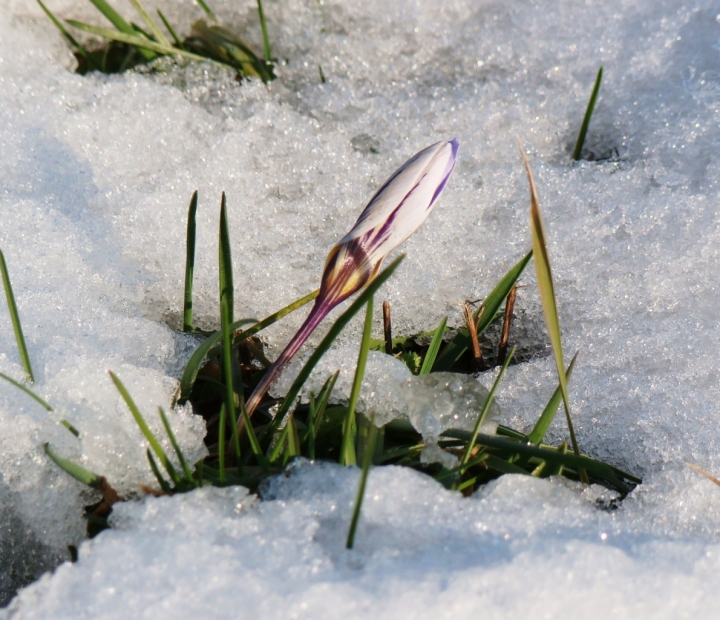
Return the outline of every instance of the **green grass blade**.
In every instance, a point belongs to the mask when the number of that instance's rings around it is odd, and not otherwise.
[[[186,401],[189,396],[203,362],[206,357],[212,357],[218,354],[222,354],[222,346],[214,351],[210,351],[218,342],[222,340],[223,332],[221,329],[210,336],[198,346],[191,356],[186,366],[180,381],[178,401],[182,404]],[[241,319],[229,325],[229,331],[232,333],[243,326],[249,324],[254,324],[253,328],[258,324],[255,319]],[[247,338],[250,331],[249,329],[241,334]],[[255,333],[260,330],[256,330],[252,333]]]
[[[82,55],[93,68],[97,70],[101,70],[101,68],[95,61],[90,54],[67,30],[55,16],[45,5],[41,0],[36,0],[45,13],[71,45],[76,48],[78,52]]]
[[[88,486],[96,489],[100,487],[102,481],[102,477],[68,460],[61,457],[50,448],[49,444],[45,443],[44,447],[46,454],[64,471],[75,479]]]
[[[528,472],[524,469],[502,458],[489,454],[486,463],[489,469],[497,471],[504,474],[515,474],[528,475]]]
[[[134,35],[135,31],[130,24],[123,19],[106,0],[90,0],[101,13],[122,33],[129,35]],[[139,50],[146,60],[151,60],[156,57],[152,52],[144,49]]]
[[[130,0],[132,4],[151,32],[156,40],[158,42],[165,46],[172,47],[172,45],[156,23],[154,21],[143,5],[140,0]]]
[[[275,444],[268,457],[268,461],[271,463],[275,463],[284,448],[288,433],[288,426],[286,424],[280,433],[276,443]],[[271,424],[265,436],[272,438],[271,432],[274,432],[276,425]]]
[[[295,423],[294,417],[291,413],[287,418],[286,429],[286,433],[287,446],[285,451],[284,462],[285,464],[291,458],[301,456],[301,450],[297,427]]]
[[[110,370],[109,375],[129,409],[138,426],[161,463],[176,484],[180,479],[175,469],[147,424],[134,401],[125,387],[118,377]]]
[[[226,480],[225,459],[225,433],[227,422],[226,418],[227,414],[227,410],[226,403],[222,403],[219,418],[218,441],[218,464],[220,484],[224,485]]]
[[[624,478],[635,484],[640,484],[642,480],[611,465],[584,455],[578,456],[573,453],[562,454],[552,447],[530,445],[511,439],[499,436],[494,436],[478,434],[476,444],[500,450],[508,456],[519,453],[551,462],[558,462],[574,470],[584,469],[591,472],[595,475],[603,474],[607,476],[616,476]],[[455,438],[465,441],[469,441],[471,437],[471,432],[455,429],[451,429],[441,434],[441,443],[443,438]]]
[[[319,361],[348,323],[363,307],[368,301],[394,272],[404,259],[404,255],[400,255],[370,283],[347,310],[337,319],[301,370],[287,394],[280,408],[268,430],[265,436],[272,437],[272,433],[293,404],[302,387]]]
[[[530,222],[533,244],[533,250],[539,291],[543,307],[545,320],[555,359],[557,372],[562,394],[562,398],[574,452],[579,457],[580,452],[571,418],[568,393],[567,379],[563,357],[560,327],[553,281],[545,234],[540,210],[539,201],[535,184],[527,157],[521,145],[519,145],[528,178],[531,202],[530,211]],[[586,478],[582,472],[581,477]]]
[[[78,430],[71,423],[64,419],[60,420],[60,422],[61,426],[63,426],[72,434],[77,438],[79,438],[80,434]]]
[[[461,463],[466,465],[470,459],[470,456],[474,447],[481,427],[485,419],[494,399],[495,393],[512,358],[515,351],[515,346],[511,351],[496,378],[481,411],[476,421],[471,438],[466,447]]]
[[[6,297],[8,310],[13,328],[19,353],[23,367],[31,382],[34,383],[34,377],[26,344],[15,300],[3,252],[0,250],[0,272]]]
[[[208,18],[214,22],[217,22],[217,19],[214,13],[204,1],[205,0],[196,0],[198,4]]]
[[[43,399],[28,388],[20,383],[16,381],[4,373],[0,373],[0,377],[13,385],[33,399],[44,408],[48,411],[52,411],[52,407]]]
[[[193,302],[193,291],[194,269],[196,242],[196,215],[198,200],[198,191],[196,190],[193,194],[189,205],[186,238],[186,262],[184,292],[184,301],[183,332],[192,332]]]
[[[230,326],[233,321],[234,292],[232,264],[225,195],[223,191],[221,203],[219,238],[219,281],[222,345],[222,354],[224,378],[226,390],[226,403],[233,429],[237,428],[236,395],[243,393],[236,390],[238,375],[233,359],[232,339],[230,330]],[[238,432],[233,431],[234,446],[238,465],[241,457]]]
[[[182,42],[175,31],[169,23],[162,12],[158,8],[157,12],[159,17],[168,31],[172,37],[174,41],[175,46],[180,49],[184,49]]]
[[[250,444],[252,452],[261,468],[264,474],[269,472],[269,465],[260,445],[260,444],[250,420],[247,410],[241,401],[241,406],[242,416],[245,424],[245,428]],[[235,440],[239,442],[237,431],[237,424],[233,424]],[[239,453],[239,444],[236,449]]]
[[[430,373],[436,360],[445,331],[448,317],[445,317],[440,323],[434,333],[432,339],[418,375],[424,375]]]
[[[318,430],[322,424],[327,408],[328,402],[338,378],[340,371],[337,371],[327,379],[323,387],[317,400],[311,395],[310,406],[310,414],[308,420],[308,441],[309,445],[308,450],[308,457],[312,460],[316,459],[315,452],[315,443]]]
[[[186,478],[189,482],[195,485],[195,480],[189,467],[182,451],[178,443],[170,425],[165,412],[162,407],[158,407],[159,414],[169,439],[177,456]]]
[[[375,425],[373,418],[369,422],[368,435],[364,451],[362,469],[360,477],[350,526],[346,543],[346,549],[352,549],[354,545],[354,541],[363,501],[368,474],[375,451],[375,446],[377,437],[378,429]]]
[[[227,315],[228,325],[234,322],[234,290],[233,271],[231,254],[231,250],[225,193],[223,191],[221,201],[220,225],[219,242],[219,255],[220,275],[221,295],[224,295],[228,313]]]
[[[258,11],[262,34],[263,41],[264,57],[266,63],[271,63],[271,52],[269,39],[265,17],[263,7],[262,0],[257,0]]]
[[[348,403],[348,409],[343,428],[343,437],[340,460],[340,465],[355,465],[357,461],[355,446],[355,436],[357,429],[357,424],[355,412],[361,388],[368,356],[370,335],[371,335],[373,314],[374,299],[372,295],[367,301],[365,321],[356,367],[355,374]]]
[[[554,418],[562,399],[562,391],[559,385],[548,402],[540,417],[532,430],[527,437],[527,441],[535,445],[539,445],[542,441]],[[566,371],[566,376],[569,381],[575,362],[577,358],[578,352],[575,353]]]
[[[134,31],[131,25],[122,18],[109,3],[104,0],[90,0],[101,13],[119,30],[127,34],[132,34]]]
[[[563,471],[563,465],[560,463],[551,463],[549,464],[545,463],[542,465],[545,465],[539,473],[539,477],[545,478],[553,476],[557,476],[562,475]],[[557,451],[566,455],[568,446],[567,442],[562,442],[561,446],[557,448]],[[535,472],[532,473],[535,475]]]
[[[582,150],[590,122],[595,106],[598,97],[602,79],[603,71],[603,67],[601,66],[598,72],[592,92],[589,100],[575,147],[573,154],[573,159],[576,161],[580,160]]]
[[[516,264],[512,267],[491,292],[485,300],[483,305],[485,309],[478,325],[478,335],[482,334],[489,326],[494,319],[502,304],[524,270],[533,254],[531,250]],[[437,359],[432,372],[449,371],[470,345],[470,335],[466,328],[461,328],[455,337],[445,348]],[[474,318],[477,319],[478,312],[474,312]]]
[[[144,55],[149,50],[161,54],[170,55],[177,54],[194,60],[201,61],[213,60],[203,56],[189,52],[187,50],[166,46],[134,34],[134,30],[129,34],[111,29],[94,26],[73,20],[66,20],[67,23],[73,27],[108,39],[118,41],[138,48],[139,52]],[[156,57],[154,54],[151,59]]]
[[[166,493],[171,493],[172,491],[171,487],[162,475],[154,458],[150,449],[146,449],[146,455],[150,465],[151,469],[157,480],[160,485],[162,491]]]
[[[186,401],[189,396],[205,356],[212,357],[221,352],[220,348],[213,351],[213,347],[222,339],[222,329],[210,336],[194,351],[187,364],[183,373],[180,384],[180,394],[178,400],[182,403]],[[319,293],[318,289],[258,322],[254,319],[242,319],[230,324],[230,331],[234,332],[247,324],[254,323],[252,327],[235,336],[233,342],[234,346],[271,325],[288,314],[310,302],[316,298]]]
[[[463,463],[449,470],[445,470],[434,476],[434,480],[440,481],[454,475],[462,472],[469,468],[482,462],[488,459],[490,455],[487,453],[482,453],[471,459],[467,463]]]

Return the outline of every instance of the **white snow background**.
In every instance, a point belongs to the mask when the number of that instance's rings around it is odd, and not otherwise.
[[[343,549],[358,471],[305,462],[267,485],[263,503],[236,487],[117,505],[111,530],[81,545],[78,563],[67,562],[20,592],[0,618],[504,618],[530,616],[541,618],[710,618],[720,606],[720,488],[682,465],[687,460],[720,472],[718,208],[720,161],[720,4],[716,1],[625,0],[489,1],[265,0],[278,81],[237,83],[232,74],[206,65],[169,69],[169,74],[77,75],[67,45],[33,0],[4,0],[0,9],[0,247],[6,256],[40,392],[55,408],[49,415],[11,385],[0,384],[0,598],[6,602],[16,589],[68,557],[67,545],[83,541],[82,507],[94,498],[46,459],[43,442],[105,476],[123,493],[153,479],[144,461],[144,442],[105,372],[116,371],[147,414],[168,403],[194,341],[175,332],[181,317],[186,208],[193,189],[200,189],[196,307],[201,326],[216,325],[216,234],[220,192],[227,191],[235,271],[237,316],[262,317],[317,287],[326,252],[351,226],[376,187],[403,161],[435,140],[460,138],[459,162],[447,189],[427,224],[403,247],[408,258],[381,294],[392,303],[396,332],[433,328],[447,312],[458,323],[457,299],[478,299],[529,247],[527,185],[514,139],[519,136],[530,155],[545,216],[567,353],[582,352],[570,386],[578,439],[583,450],[643,476],[645,482],[613,512],[597,508],[598,490],[507,475],[466,500],[417,473],[397,468],[373,469],[354,551]],[[528,430],[554,387],[551,357],[510,368],[499,395],[502,423]],[[599,65],[606,74],[586,146],[607,161],[572,163],[570,154]],[[219,19],[261,48],[255,3],[213,0]],[[171,421],[187,453],[202,456],[203,426],[187,408],[172,412]],[[6,308],[0,303],[0,371],[20,379],[22,373]],[[148,0],[185,33],[201,12],[189,1]],[[60,16],[101,23],[98,13],[84,0],[46,0]],[[539,305],[530,268],[518,298],[519,309],[541,325]],[[301,311],[267,333],[268,343],[276,352],[303,319]],[[82,431],[78,442],[57,421],[63,417]],[[552,437],[565,438],[564,421],[558,416]],[[356,343],[357,325],[342,340]]]

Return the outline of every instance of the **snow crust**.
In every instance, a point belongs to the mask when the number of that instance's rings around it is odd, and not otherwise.
[[[78,564],[65,564],[19,594],[6,612],[6,619],[144,618],[160,615],[183,619],[211,616],[221,618],[399,618],[475,617],[480,609],[486,618],[530,617],[559,618],[572,611],[577,618],[636,617],[668,618],[714,617],[718,602],[717,588],[708,587],[720,566],[720,547],[707,529],[701,538],[695,520],[675,502],[661,509],[667,521],[658,521],[659,507],[645,505],[641,494],[617,512],[599,509],[605,490],[592,487],[584,490],[559,482],[508,474],[467,500],[421,474],[402,468],[377,468],[372,471],[354,550],[344,549],[359,471],[334,465],[304,462],[266,486],[264,502],[255,501],[243,488],[205,489],[186,495],[119,505],[113,517],[113,529],[82,547]],[[718,514],[720,504],[717,489],[682,470],[675,481],[687,484],[704,512]]]
[[[469,617],[535,613],[554,618],[572,608],[579,617],[709,617],[718,604],[716,589],[720,490],[681,465],[686,459],[720,472],[717,267],[720,244],[718,217],[720,36],[716,1],[405,2],[265,1],[274,54],[285,63],[269,88],[206,65],[106,76],[76,76],[66,44],[33,0],[6,0],[0,8],[0,233],[41,395],[55,407],[49,415],[10,385],[0,385],[0,588],[4,596],[57,562],[82,538],[81,508],[93,498],[49,463],[41,448],[44,442],[107,477],[125,493],[150,480],[142,438],[107,376],[108,368],[119,374],[149,419],[159,404],[167,407],[194,340],[176,334],[182,310],[185,213],[192,190],[200,188],[196,306],[199,326],[216,325],[216,233],[220,191],[228,192],[238,316],[265,316],[317,287],[326,252],[350,227],[376,188],[403,160],[432,142],[457,136],[462,144],[456,170],[431,220],[403,246],[408,258],[381,293],[392,304],[396,334],[432,329],[445,314],[459,324],[458,299],[480,299],[529,247],[527,189],[514,138],[519,135],[530,156],[543,206],[567,352],[582,351],[571,384],[575,426],[583,450],[644,476],[645,484],[612,513],[597,510],[590,497],[552,482],[504,477],[475,499],[463,500],[409,471],[374,470],[355,552],[342,551],[357,471],[307,464],[265,491],[274,500],[247,506],[241,490],[212,491],[118,507],[118,528],[81,547],[81,558],[21,592],[8,617],[138,617],[166,609],[183,618],[212,608],[219,617]],[[555,385],[551,358],[509,368],[498,397],[503,423],[529,429]],[[598,65],[606,67],[601,96],[586,145],[595,162],[571,163],[570,154]],[[213,2],[221,21],[260,47],[254,2]],[[22,373],[6,309],[0,303],[0,371],[20,379]],[[202,453],[202,426],[185,408],[170,415],[183,447],[196,458]],[[183,33],[200,13],[189,3],[155,3]],[[58,15],[100,23],[92,6],[81,0],[49,2]],[[282,346],[304,318],[301,310],[266,334],[271,352]],[[517,298],[521,311],[541,322],[531,269]],[[63,417],[82,431],[79,442],[56,422]],[[340,344],[357,342],[357,322]],[[566,438],[560,418],[551,436]]]

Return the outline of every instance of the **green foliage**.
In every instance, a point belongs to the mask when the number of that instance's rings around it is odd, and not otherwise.
[[[198,4],[210,21],[198,20],[193,24],[191,35],[182,41],[161,11],[157,11],[160,20],[171,37],[171,41],[140,0],[130,0],[147,31],[125,20],[107,0],[89,0],[114,28],[102,27],[72,20],[64,20],[71,27],[100,37],[106,41],[105,45],[91,51],[78,42],[42,1],[37,0],[43,10],[77,52],[78,72],[83,74],[92,70],[108,73],[122,72],[139,63],[152,61],[163,55],[175,55],[194,61],[213,61],[235,69],[240,76],[261,78],[265,83],[274,79],[273,66],[270,54],[270,45],[266,22],[261,0],[257,1],[263,40],[264,58],[260,58],[240,37],[219,25],[214,14],[204,1],[199,0]]]

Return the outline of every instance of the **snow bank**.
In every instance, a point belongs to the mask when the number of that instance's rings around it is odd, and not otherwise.
[[[25,591],[13,606],[16,617],[63,617],[77,600],[103,618],[121,610],[94,602],[124,591],[129,606],[166,591],[190,597],[190,575],[203,575],[197,601],[228,615],[241,608],[300,618],[304,582],[314,615],[413,615],[417,617],[541,609],[552,617],[585,601],[586,618],[606,610],[647,615],[707,614],[717,554],[718,489],[680,466],[686,458],[720,471],[718,420],[719,393],[716,265],[720,246],[717,211],[720,128],[718,113],[720,25],[716,3],[634,0],[603,2],[265,2],[274,54],[285,63],[270,88],[254,82],[238,85],[231,74],[205,66],[115,76],[75,76],[65,43],[32,0],[7,0],[0,21],[0,243],[8,262],[41,394],[56,407],[49,415],[8,385],[0,386],[0,509],[2,590],[8,592],[54,562],[81,538],[83,491],[48,463],[40,448],[46,440],[127,490],[150,475],[143,463],[143,442],[104,371],[115,369],[148,414],[168,402],[193,341],[172,331],[181,321],[185,209],[193,189],[200,189],[196,314],[201,327],[216,321],[216,229],[220,191],[228,192],[238,316],[263,316],[316,288],[327,249],[347,231],[374,190],[406,157],[436,140],[457,136],[462,143],[456,172],[429,222],[403,247],[409,256],[382,294],[392,305],[396,333],[432,329],[447,312],[459,323],[458,299],[480,298],[529,247],[527,188],[514,139],[521,137],[534,167],[548,231],[566,348],[582,350],[571,384],[576,428],[582,449],[644,475],[650,482],[613,515],[602,514],[554,483],[503,479],[476,500],[461,500],[402,470],[375,472],[371,478],[380,535],[361,529],[357,555],[343,553],[341,527],[329,517],[313,475],[345,480],[326,499],[346,512],[355,472],[320,467],[297,474],[304,492],[228,517],[236,490],[217,494],[217,517],[192,496],[128,506],[128,525],[81,548],[81,560]],[[498,399],[507,424],[528,428],[555,383],[550,358],[510,368]],[[200,520],[220,557],[158,531],[151,556],[143,513],[167,506],[177,508],[178,529]],[[570,153],[598,65],[606,75],[586,146],[597,162],[571,163]],[[213,2],[222,21],[259,43],[254,3]],[[290,577],[262,586],[278,558],[263,548],[283,526],[291,533],[303,523],[309,528],[279,551]],[[0,303],[0,372],[22,376],[7,315]],[[185,448],[200,455],[202,428],[185,409],[171,415]],[[60,15],[100,22],[87,2],[60,0],[49,3]],[[198,10],[166,0],[157,5],[186,31]],[[539,323],[540,310],[533,285],[519,291],[518,308]],[[272,349],[281,346],[303,318],[298,314],[267,333]],[[501,535],[483,535],[461,516],[480,508]],[[222,547],[223,528],[253,528],[259,533]],[[424,498],[424,509],[390,491],[408,486]],[[121,571],[100,568],[114,558],[138,580],[131,589]],[[78,443],[56,422],[64,416],[83,432]],[[616,545],[597,538],[616,531]],[[342,342],[356,342],[357,324]],[[446,516],[427,524],[436,507]],[[505,532],[526,544],[504,543]],[[560,419],[552,436],[565,438]]]
[[[113,518],[114,529],[82,547],[78,564],[65,564],[23,592],[11,604],[5,617],[13,620],[106,618],[117,619],[163,616],[189,620],[200,617],[281,619],[392,618],[472,618],[481,612],[485,618],[533,617],[558,618],[571,611],[578,619],[712,617],[720,599],[716,588],[708,587],[720,566],[720,544],[692,537],[704,530],[675,504],[661,507],[673,528],[647,517],[660,509],[636,499],[619,511],[600,510],[604,490],[593,487],[581,491],[564,483],[508,474],[466,500],[423,475],[400,467],[373,469],[354,550],[344,549],[359,470],[328,464],[300,463],[289,476],[278,477],[265,490],[266,502],[255,501],[242,489],[206,489],[187,495],[119,505]],[[682,472],[673,482],[687,484],[706,512],[720,509],[718,489]]]

